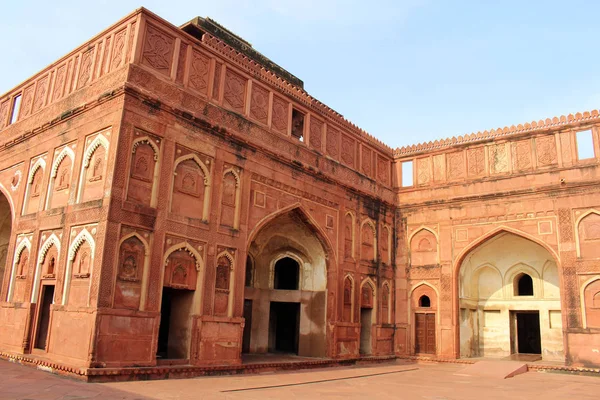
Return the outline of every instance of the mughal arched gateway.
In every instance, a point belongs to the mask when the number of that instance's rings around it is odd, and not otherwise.
[[[599,194],[600,116],[597,111],[572,115],[392,150],[306,93],[300,80],[254,50],[251,45],[209,19],[197,18],[178,28],[141,8],[0,98],[0,355],[78,373],[97,373],[107,368],[222,365],[242,363],[242,354],[289,353],[307,357],[354,359],[365,357],[509,358],[521,354],[572,365],[600,366],[600,198]]]

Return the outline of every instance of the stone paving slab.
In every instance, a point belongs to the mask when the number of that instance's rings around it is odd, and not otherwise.
[[[229,400],[250,399],[283,399],[287,400],[304,399],[402,399],[451,400],[510,399],[542,399],[546,400],[565,399],[597,399],[600,392],[600,378],[563,374],[530,372],[505,380],[482,377],[454,376],[464,365],[397,362],[380,365],[252,375],[205,377],[189,379],[95,384],[80,382],[4,361],[0,361],[0,399],[38,400],[115,399],[132,400],[165,399],[191,400],[225,399]]]

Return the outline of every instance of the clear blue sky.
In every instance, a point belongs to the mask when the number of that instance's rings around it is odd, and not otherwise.
[[[331,0],[215,0],[209,1],[149,0],[142,4],[138,1],[3,0],[0,13],[0,94],[5,92],[142,5],[178,26],[198,15],[211,17],[252,43],[256,49],[303,80],[307,91],[361,127],[393,147],[516,124],[600,107],[600,54],[598,50],[600,1],[511,0],[391,0],[379,1]]]

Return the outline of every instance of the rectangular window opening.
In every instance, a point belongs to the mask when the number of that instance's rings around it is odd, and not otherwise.
[[[292,136],[301,142],[304,142],[304,124],[305,114],[294,108],[292,111]]]
[[[590,129],[585,131],[581,131],[576,133],[577,152],[578,156],[578,160],[590,159],[595,157],[594,150],[594,146],[592,132]]]
[[[11,124],[15,123],[17,121],[20,109],[21,103],[21,99],[22,95],[20,94],[16,96],[15,96],[13,100],[12,110],[11,114],[10,123]]]
[[[408,187],[413,186],[413,161],[404,161],[406,162],[402,162],[401,166],[402,172],[402,187]]]

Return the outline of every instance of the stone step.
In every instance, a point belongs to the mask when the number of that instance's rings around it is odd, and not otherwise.
[[[515,361],[489,361],[479,361],[456,372],[454,375],[467,376],[475,376],[492,378],[505,379],[527,372],[528,368],[526,363]]]

